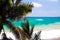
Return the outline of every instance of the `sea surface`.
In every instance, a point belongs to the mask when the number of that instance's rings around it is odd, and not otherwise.
[[[48,24],[56,25],[60,27],[60,17],[26,17],[29,22],[29,26],[34,26],[32,25],[39,27],[37,26],[45,27],[45,25],[50,25]],[[25,22],[24,21],[24,19],[20,19],[19,21],[15,20],[16,21],[11,21],[12,23],[15,27],[19,27],[20,26],[21,28],[21,23]],[[7,28],[8,26],[7,25],[2,25],[5,27],[3,28],[9,29]],[[49,27],[51,26],[46,26]],[[55,24],[56,23],[58,24]],[[41,26],[42,25],[44,26]],[[52,25],[52,27],[53,27],[53,26]]]
[[[27,19],[29,22],[29,24],[30,26],[35,25],[44,25],[42,24],[46,25],[51,24],[58,22],[56,23],[60,22],[60,17],[27,17]],[[18,21],[17,20],[12,22],[13,25],[16,26],[21,26],[21,23],[25,20],[22,19]]]

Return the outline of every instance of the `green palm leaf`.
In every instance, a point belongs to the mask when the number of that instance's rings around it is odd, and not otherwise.
[[[22,28],[25,33],[27,33],[27,35],[29,36],[29,40],[30,39],[33,32],[34,26],[30,28],[28,20],[24,20],[24,23],[22,23]]]

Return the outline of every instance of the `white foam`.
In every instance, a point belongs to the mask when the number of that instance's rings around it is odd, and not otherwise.
[[[43,19],[35,19],[38,21],[43,21]]]

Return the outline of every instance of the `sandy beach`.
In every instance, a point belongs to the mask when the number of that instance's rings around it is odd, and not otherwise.
[[[40,31],[41,31],[40,38],[43,40],[60,40],[60,27],[35,27],[34,30],[33,34],[34,32],[34,34],[39,32]]]
[[[60,27],[36,27],[35,26],[34,31],[40,31],[47,30],[51,30],[60,29]]]

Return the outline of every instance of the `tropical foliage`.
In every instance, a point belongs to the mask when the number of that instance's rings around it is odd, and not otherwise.
[[[6,24],[7,20],[6,21],[7,18],[11,20],[17,19],[21,18],[29,12],[31,12],[32,8],[32,5],[23,3],[21,3],[21,0],[16,0],[16,2],[13,1],[15,0],[0,0],[0,18],[1,22],[0,20],[1,28],[3,24]]]
[[[20,36],[19,38],[20,34],[18,33],[19,31],[20,30],[21,32],[20,28],[19,30],[17,30],[18,28],[17,29],[14,25],[13,26],[11,22],[5,19],[8,19],[12,21],[13,20],[17,19],[17,20],[21,18],[27,14],[32,11],[32,7],[34,7],[30,4],[26,4],[21,2],[21,0],[16,0],[16,2],[13,1],[15,0],[0,0],[0,33],[2,29],[4,29],[3,25],[5,24],[8,25],[9,29],[10,28],[19,40]]]
[[[30,27],[29,22],[26,18],[24,21],[25,22],[21,24],[23,25],[21,25],[24,32],[27,34],[27,38],[29,38],[30,39],[32,35],[34,27],[34,25]]]

